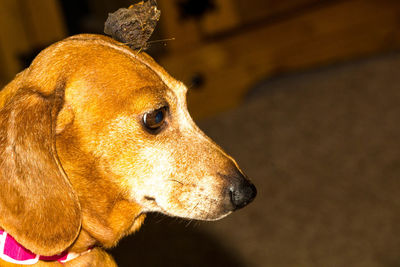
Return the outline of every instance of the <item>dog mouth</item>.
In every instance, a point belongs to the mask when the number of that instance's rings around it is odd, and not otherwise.
[[[144,203],[145,212],[159,212],[165,215],[175,217],[179,217],[185,219],[195,220],[210,221],[214,221],[219,220],[227,216],[233,212],[233,210],[228,210],[223,208],[214,213],[210,213],[210,210],[203,209],[196,205],[193,207],[187,209],[177,210],[171,210],[160,205],[157,201],[155,197],[149,196],[145,196],[143,197],[145,204]]]
[[[175,214],[167,209],[163,208],[157,201],[155,197],[148,196],[144,196],[145,204],[146,202],[145,206],[148,212],[159,212],[166,215],[172,216],[176,216]]]
[[[170,212],[168,212],[163,208],[159,205],[155,197],[149,196],[145,196],[143,197],[145,204],[146,205],[144,205],[147,210],[147,212],[160,212],[164,214],[170,215]]]
[[[145,196],[143,197],[145,206],[150,211],[152,211],[160,209],[162,210],[161,206],[157,203],[156,198],[151,196]]]
[[[155,202],[156,204],[156,199],[153,197],[148,196],[144,196],[144,198],[146,201]]]

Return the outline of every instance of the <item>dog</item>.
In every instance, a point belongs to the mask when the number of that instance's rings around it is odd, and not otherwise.
[[[218,220],[251,202],[256,195],[256,188],[242,172],[235,161],[201,131],[192,120],[186,108],[186,86],[172,77],[149,56],[143,52],[137,52],[108,37],[100,35],[83,34],[70,37],[48,47],[37,56],[29,67],[20,73],[0,91],[0,265],[31,264],[38,266],[56,266],[62,263],[66,266],[116,266],[115,260],[103,249],[115,246],[120,239],[138,230],[142,224],[147,212],[159,212],[167,215],[198,220]]]

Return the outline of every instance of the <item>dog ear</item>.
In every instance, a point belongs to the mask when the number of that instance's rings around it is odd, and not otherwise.
[[[51,95],[45,95],[32,88],[22,88],[0,109],[0,226],[26,248],[37,254],[44,255],[54,255],[61,252],[71,245],[78,235],[81,225],[81,214],[78,199],[68,179],[59,162],[55,145],[55,126],[57,115],[63,104],[64,94],[64,83],[59,83]]]

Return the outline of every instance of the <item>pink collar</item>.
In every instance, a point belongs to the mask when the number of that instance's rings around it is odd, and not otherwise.
[[[18,264],[29,265],[36,264],[39,260],[46,261],[57,261],[61,263],[65,263],[87,253],[88,253],[92,250],[90,249],[82,253],[77,253],[65,251],[57,255],[51,256],[43,256],[35,254],[25,248],[20,244],[11,236],[4,231],[0,229],[0,258],[7,262]]]

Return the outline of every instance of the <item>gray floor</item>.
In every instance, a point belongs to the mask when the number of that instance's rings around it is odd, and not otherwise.
[[[400,266],[400,151],[399,147],[400,127],[398,123],[400,115],[400,52],[369,59],[273,79],[257,87],[242,106],[200,124],[203,129],[237,159],[240,165],[258,187],[258,197],[250,206],[218,222],[206,223],[190,223],[157,215],[150,217],[140,232],[124,240],[113,252],[121,266],[325,266]]]

